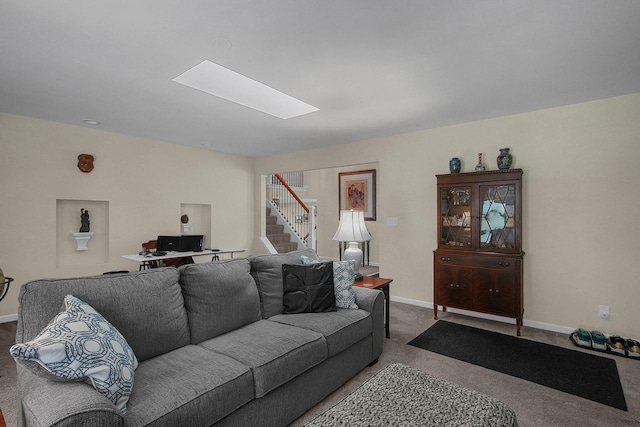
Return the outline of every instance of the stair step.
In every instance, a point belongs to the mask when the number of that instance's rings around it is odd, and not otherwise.
[[[288,243],[272,244],[278,253],[286,253],[297,250],[297,244],[293,242]]]
[[[266,224],[268,225],[272,225],[277,223],[277,217],[272,215],[266,217]]]
[[[281,234],[269,234],[268,236],[269,242],[270,240],[272,244],[289,243],[291,240],[291,235],[288,233],[283,233]]]
[[[280,224],[273,224],[271,225],[266,225],[266,234],[267,236],[277,234],[283,234],[284,229],[284,225]]]

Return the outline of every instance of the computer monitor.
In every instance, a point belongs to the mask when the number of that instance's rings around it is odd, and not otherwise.
[[[165,252],[170,251],[179,251],[181,243],[181,236],[157,236],[156,250]]]
[[[182,235],[180,239],[180,247],[179,251],[184,252],[192,251],[197,252],[202,251],[204,247],[204,235]]]

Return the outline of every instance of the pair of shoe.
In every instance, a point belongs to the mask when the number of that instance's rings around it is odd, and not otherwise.
[[[627,355],[631,357],[633,357],[640,358],[640,342],[631,339],[627,339],[626,341],[626,345]]]
[[[592,344],[592,348],[603,351],[606,351],[607,349],[606,337],[601,332],[597,331],[592,331],[591,334]]]
[[[579,346],[587,348],[593,348],[597,350],[606,351],[607,347],[606,337],[601,332],[597,331],[592,331],[590,332],[580,328],[571,333],[571,338],[574,343]]]
[[[637,341],[615,335],[611,335],[608,340],[608,346],[611,351],[619,354],[624,355],[635,358],[640,358],[640,343]]]
[[[608,338],[608,346],[611,351],[617,353],[621,355],[626,355],[626,339],[616,335],[613,335]]]
[[[574,343],[579,346],[584,347],[591,348],[591,335],[588,331],[581,329],[577,329],[571,334],[571,338]]]

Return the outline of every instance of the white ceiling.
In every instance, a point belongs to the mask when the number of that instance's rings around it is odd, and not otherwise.
[[[85,118],[99,121],[98,129],[254,157],[313,148],[640,92],[640,0],[627,0],[153,0],[0,0],[0,111],[82,126]],[[283,120],[183,86],[171,80],[205,59],[227,67],[319,108],[318,112]]]

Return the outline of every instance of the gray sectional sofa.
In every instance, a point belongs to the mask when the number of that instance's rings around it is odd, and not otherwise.
[[[126,414],[122,415],[113,403],[87,383],[52,381],[17,364],[18,426],[286,426],[379,357],[383,342],[383,294],[378,291],[355,287],[357,310],[340,308],[328,313],[283,314],[282,264],[301,264],[301,255],[317,258],[311,249],[284,254],[269,255],[184,266],[179,269],[164,268],[132,273],[68,279],[40,280],[24,284],[20,291],[16,343],[32,340],[62,309],[64,297],[70,294],[89,304],[118,330],[129,344],[139,361]]]

